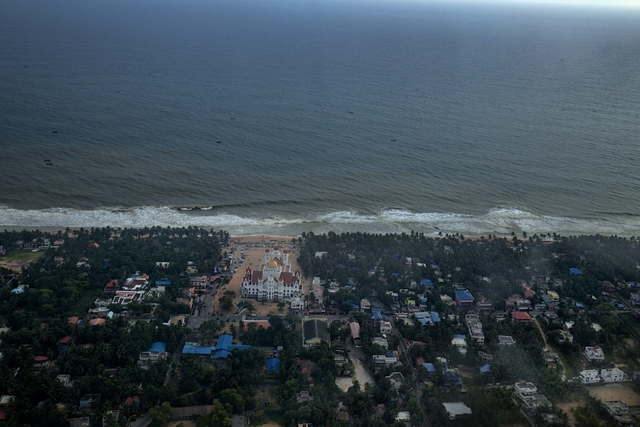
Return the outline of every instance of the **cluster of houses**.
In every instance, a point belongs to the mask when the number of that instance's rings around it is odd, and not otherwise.
[[[532,382],[524,381],[520,381],[514,385],[514,392],[523,405],[524,409],[531,413],[535,412],[539,408],[551,408],[552,406],[551,402],[543,395],[538,393],[537,387]]]
[[[581,371],[579,377],[575,378],[584,384],[605,383],[610,383],[628,381],[629,378],[624,372],[617,368],[611,368],[607,369],[603,369],[599,372],[595,369],[585,370]]]

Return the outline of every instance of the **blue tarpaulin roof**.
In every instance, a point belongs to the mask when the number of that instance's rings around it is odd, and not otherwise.
[[[166,347],[166,343],[160,342],[154,342],[148,351],[152,353],[161,353],[165,351]]]
[[[163,280],[156,280],[155,285],[171,285],[171,280],[165,279]]]
[[[268,372],[272,372],[279,373],[280,367],[280,359],[274,358],[270,358],[272,359],[267,359],[266,366],[267,373]]]
[[[433,321],[434,322],[441,322],[440,316],[435,312],[430,312],[431,318]]]
[[[214,353],[214,359],[225,358],[235,349],[242,350],[250,348],[250,345],[231,345],[233,338],[230,334],[223,334],[218,339],[216,346],[197,346],[186,343],[182,352],[184,354],[192,354],[209,355]]]
[[[378,311],[374,312],[373,313],[372,318],[375,320],[382,320],[383,318],[380,312]]]
[[[436,372],[436,369],[434,364],[432,363],[423,363],[422,365],[427,371],[427,372],[431,373]]]
[[[580,270],[576,268],[570,268],[569,271],[575,275],[580,275],[582,274]]]
[[[233,337],[228,334],[224,334],[219,336],[217,343],[215,347],[216,350],[222,349],[226,349],[227,348],[231,345]]]
[[[461,334],[455,334],[454,333],[453,338],[466,339],[466,336]]]
[[[432,286],[435,284],[429,279],[424,278],[426,279],[421,279],[420,284],[423,285],[428,286]]]
[[[18,294],[24,293],[25,291],[25,289],[23,288],[16,288],[12,290],[11,293]]]
[[[469,300],[474,301],[474,297],[471,294],[471,293],[465,290],[461,291],[457,290],[459,291],[455,291],[455,293],[456,297],[460,299],[462,301],[467,301]]]
[[[488,364],[486,364],[480,367],[480,372],[483,373],[490,373],[491,371],[491,366]]]
[[[183,349],[182,353],[185,354],[193,354],[206,355],[210,355],[215,347],[211,346],[198,346],[188,343],[186,343]]]

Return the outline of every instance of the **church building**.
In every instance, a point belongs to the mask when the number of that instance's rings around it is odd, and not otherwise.
[[[242,284],[241,293],[243,298],[255,298],[261,301],[282,301],[303,296],[302,295],[301,275],[299,269],[292,273],[289,261],[289,254],[287,250],[280,251],[277,246],[271,250],[265,249],[264,260],[258,271],[247,268]]]

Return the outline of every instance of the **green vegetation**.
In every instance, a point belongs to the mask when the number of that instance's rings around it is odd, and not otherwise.
[[[635,239],[600,236],[562,237],[556,235],[468,240],[458,235],[429,238],[422,235],[304,234],[298,259],[306,276],[318,276],[336,289],[323,295],[329,312],[349,314],[360,326],[362,363],[376,382],[361,388],[357,381],[344,393],[337,388],[336,379],[352,370],[354,365],[337,366],[335,357],[352,356],[344,347],[349,341],[349,329],[339,320],[329,323],[328,332],[334,347],[301,348],[300,319],[285,315],[285,303],[277,305],[280,316],[270,316],[268,329],[251,323],[229,324],[219,319],[204,321],[198,331],[168,322],[172,315],[189,314],[189,307],[183,303],[189,282],[188,268],[204,276],[225,267],[228,235],[195,228],[165,229],[155,227],[138,230],[90,229],[50,234],[34,231],[0,233],[0,244],[10,250],[5,260],[34,260],[18,274],[0,268],[0,320],[8,329],[0,344],[0,394],[15,396],[8,409],[8,425],[67,426],[69,418],[87,416],[99,426],[106,411],[121,410],[122,417],[107,419],[106,424],[123,426],[129,417],[149,414],[157,426],[167,424],[172,408],[214,404],[213,411],[196,419],[198,426],[230,426],[232,416],[248,413],[253,425],[271,419],[287,427],[303,423],[328,426],[399,426],[398,413],[409,412],[412,425],[421,425],[428,418],[432,426],[488,426],[524,423],[520,407],[507,386],[521,380],[533,381],[541,392],[554,403],[574,398],[586,403],[575,417],[580,427],[609,422],[601,407],[590,401],[580,384],[563,380],[561,369],[545,366],[543,337],[535,324],[517,323],[487,311],[480,314],[485,339],[482,344],[467,338],[466,354],[450,343],[455,334],[469,335],[462,310],[453,303],[456,290],[466,289],[476,297],[492,301],[493,311],[505,311],[508,298],[528,290],[531,304],[544,303],[547,289],[559,293],[559,303],[545,302],[558,318],[541,316],[538,320],[552,349],[558,352],[569,379],[585,367],[580,355],[586,345],[599,345],[605,350],[605,367],[621,360],[632,369],[638,369],[638,347],[628,339],[640,331],[637,320],[631,314],[618,314],[615,300],[631,297],[626,282],[640,281],[640,250]],[[136,272],[148,275],[149,282],[168,279],[165,291],[126,305],[115,304],[103,288],[114,279],[120,287]],[[252,349],[232,351],[222,362],[207,356],[175,354],[185,341],[213,346],[224,329]],[[392,310],[406,315],[380,345],[371,343],[374,337],[381,338],[379,322],[355,308],[365,298],[389,315]],[[59,249],[45,248],[36,253],[17,247],[17,241],[65,241]],[[154,342],[165,342],[167,354],[153,363],[137,362]],[[463,402],[474,412],[451,420],[442,402]],[[440,321],[423,326],[411,311],[437,311]],[[375,363],[373,356],[395,351],[400,364],[393,366]],[[265,364],[275,348],[280,362],[279,373],[265,371]],[[222,290],[221,309],[233,311],[234,291]],[[480,373],[480,351],[491,355],[491,372]],[[572,322],[572,343],[563,338],[564,322]],[[512,336],[516,344],[507,346],[498,344],[500,335]],[[435,364],[435,373],[416,365],[419,360]],[[90,317],[105,317],[103,326],[89,326]],[[56,377],[67,374],[72,381],[66,388]],[[533,411],[529,416],[541,423],[542,413]],[[256,310],[255,303],[245,303],[249,314]],[[82,321],[70,324],[67,318],[76,315]],[[98,303],[102,312],[86,312]],[[572,267],[582,270],[579,276],[568,271]],[[79,404],[90,396],[87,408]]]

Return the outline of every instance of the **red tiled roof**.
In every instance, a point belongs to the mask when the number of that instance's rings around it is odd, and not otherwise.
[[[512,312],[512,318],[513,320],[522,321],[530,321],[532,320],[531,316],[527,313],[521,312]]]
[[[106,324],[106,320],[101,318],[97,318],[95,319],[91,319],[89,323],[91,324],[89,325],[94,325],[101,326]]]
[[[68,335],[62,338],[58,341],[58,344],[69,344],[70,341],[71,343],[72,337],[71,335]]]
[[[48,360],[48,357],[44,356],[34,356],[34,361],[37,362],[43,362]]]
[[[257,283],[263,276],[262,271],[253,271],[253,276],[251,280],[253,283]]]
[[[119,284],[117,279],[114,279],[107,283],[107,284],[105,287],[105,289],[114,289],[119,287]]]
[[[8,418],[8,411],[3,409],[0,409],[0,420],[4,421],[5,420]]]
[[[130,397],[125,400],[124,404],[127,405],[131,405],[135,402],[139,402],[140,400],[139,396],[133,396],[135,397]]]
[[[76,325],[79,319],[77,316],[72,316],[68,318],[68,323]]]

